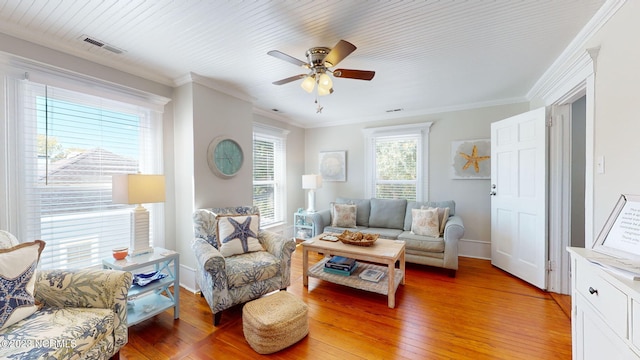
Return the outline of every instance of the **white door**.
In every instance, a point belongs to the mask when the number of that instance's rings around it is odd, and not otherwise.
[[[535,110],[500,121],[491,124],[491,242],[492,264],[542,289],[546,289],[547,238],[546,221],[547,196],[546,191],[547,168],[546,161],[546,136],[545,108],[540,108]]]

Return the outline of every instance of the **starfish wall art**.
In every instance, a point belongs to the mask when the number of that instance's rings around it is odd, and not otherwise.
[[[489,139],[482,139],[478,140],[474,140],[452,141],[452,179],[490,179],[491,174],[490,155],[491,152]]]

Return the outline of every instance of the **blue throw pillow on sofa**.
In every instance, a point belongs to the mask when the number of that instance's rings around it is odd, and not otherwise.
[[[383,199],[371,198],[371,211],[369,219],[369,227],[376,228],[382,228],[403,229],[404,224],[407,200],[403,199]]]

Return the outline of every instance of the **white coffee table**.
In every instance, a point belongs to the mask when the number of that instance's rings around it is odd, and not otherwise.
[[[308,276],[363,290],[387,295],[389,308],[395,308],[395,293],[400,284],[405,284],[405,245],[404,241],[384,239],[379,239],[371,246],[361,246],[346,244],[339,241],[335,242],[320,240],[325,234],[321,234],[301,243],[303,250],[303,285],[308,288]],[[341,256],[361,260],[353,273],[349,276],[334,274],[323,271],[324,264],[331,256]],[[361,279],[357,276],[365,269],[375,269],[385,272],[385,276],[378,282],[373,282]],[[314,251],[324,254],[325,258],[309,267],[308,258],[308,251]],[[399,268],[396,268],[396,262],[399,262]]]

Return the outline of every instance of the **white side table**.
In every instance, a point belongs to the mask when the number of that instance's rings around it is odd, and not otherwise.
[[[126,271],[136,273],[149,270],[143,269],[152,267],[156,271],[165,273],[167,277],[155,281],[145,286],[132,285],[128,293],[128,310],[127,322],[129,327],[152,317],[172,307],[174,308],[174,319],[179,319],[179,253],[172,250],[155,247],[153,252],[134,256],[128,256],[123,260],[116,260],[112,257],[103,259],[103,268]],[[172,284],[174,288],[172,293],[169,289]]]
[[[294,213],[294,237],[298,243],[299,242],[309,239],[317,235],[316,232],[315,226],[311,218],[313,213],[309,213],[305,211]]]

